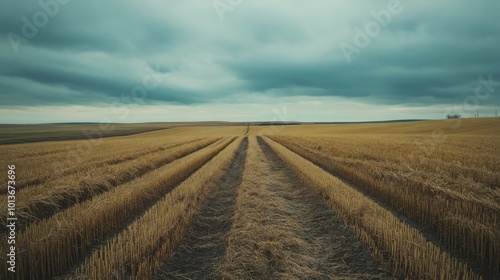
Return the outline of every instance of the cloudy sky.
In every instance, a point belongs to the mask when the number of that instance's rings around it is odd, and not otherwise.
[[[500,0],[468,1],[464,0],[420,1],[403,0],[363,1],[339,1],[190,0],[181,1],[159,0],[134,1],[130,0],[84,1],[58,0],[25,1],[3,0],[0,5],[0,123],[189,121],[204,120],[249,121],[279,120],[284,121],[352,121],[421,118],[442,118],[449,113],[459,113],[470,118],[478,109],[482,116],[494,115],[494,109],[500,107]]]

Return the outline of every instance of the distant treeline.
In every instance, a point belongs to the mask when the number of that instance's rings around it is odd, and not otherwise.
[[[367,124],[386,123],[392,123],[411,122],[426,121],[426,119],[408,119],[404,120],[396,120],[376,121],[370,121],[350,122],[312,122],[306,124]]]

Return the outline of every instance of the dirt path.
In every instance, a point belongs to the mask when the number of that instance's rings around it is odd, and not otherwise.
[[[220,274],[219,270],[223,262],[226,248],[228,234],[232,225],[238,188],[241,183],[248,144],[247,138],[245,139],[237,155],[234,159],[227,171],[227,175],[222,178],[217,187],[208,197],[204,205],[200,208],[187,229],[183,240],[175,252],[172,259],[163,264],[161,270],[157,279],[220,279]]]
[[[242,185],[239,190],[234,221],[229,237],[222,277],[228,279],[391,279],[390,273],[373,260],[368,250],[355,238],[355,234],[340,221],[336,217],[334,213],[321,203],[321,198],[314,194],[295,177],[287,167],[264,142],[258,142],[255,137],[250,138]]]
[[[354,233],[348,228],[321,202],[321,198],[301,183],[290,170],[266,144],[251,135],[249,141],[245,141],[240,151],[228,170],[226,175],[195,216],[174,256],[163,265],[157,279],[392,279],[387,271],[372,258],[368,249],[357,240]]]

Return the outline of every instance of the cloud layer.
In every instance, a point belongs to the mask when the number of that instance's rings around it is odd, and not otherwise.
[[[365,0],[348,3],[337,1],[206,1],[99,1],[42,0],[30,2],[7,0],[0,3],[0,107],[81,106],[104,107],[117,100],[121,102],[140,102],[141,106],[200,106],[204,104],[271,104],[277,101],[330,100],[337,98],[378,106],[449,106],[463,103],[474,93],[479,83],[478,77],[492,75],[494,81],[500,81],[500,20],[497,14],[500,9],[500,2],[495,0],[465,1],[376,1]],[[486,99],[481,99],[479,105],[500,105],[499,88]],[[349,45],[356,51],[347,56],[341,45]],[[399,13],[390,13],[390,5],[397,5]]]

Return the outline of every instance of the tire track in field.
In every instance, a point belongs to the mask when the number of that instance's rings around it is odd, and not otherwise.
[[[236,214],[229,240],[222,277],[226,279],[392,279],[389,272],[372,258],[369,250],[355,237],[355,233],[336,217],[334,212],[322,203],[322,198],[301,183],[291,170],[262,139],[251,138],[243,180],[239,193]]]
[[[54,217],[29,228],[24,233],[17,235],[17,239],[22,246],[22,252],[17,255],[19,263],[17,275],[19,279],[27,279],[26,275],[37,275],[36,279],[43,275],[45,279],[50,279],[54,276],[67,272],[92,252],[92,248],[101,244],[118,233],[139,218],[164,197],[227,147],[235,141],[235,137],[227,137],[209,146],[190,155],[171,166],[165,166],[148,174],[145,182],[134,184],[124,185],[110,193],[104,194],[91,201],[78,205],[58,214]],[[40,240],[40,242],[31,242],[31,240]],[[3,271],[0,268],[0,279]],[[54,262],[54,258],[60,261]]]
[[[219,274],[218,270],[223,262],[223,258],[225,254],[227,238],[232,225],[235,208],[237,193],[242,179],[244,166],[248,145],[248,138],[245,138],[236,156],[231,163],[225,175],[218,183],[218,187],[212,191],[203,205],[195,215],[184,236],[183,240],[174,253],[173,257],[163,264],[157,279],[217,279]]]
[[[310,149],[306,147],[302,147],[296,143],[273,137],[268,138],[303,158],[309,161],[331,175],[336,177],[344,183],[358,192],[364,195],[384,209],[388,211],[405,223],[416,229],[432,244],[459,261],[466,264],[476,273],[482,275],[484,279],[495,279],[490,274],[487,268],[481,268],[481,264],[473,261],[463,255],[458,249],[453,247],[441,240],[437,234],[426,227],[403,212],[401,208],[391,203],[391,200],[378,195],[367,187],[366,181],[359,179],[354,179],[346,175],[340,171],[328,165],[328,162],[336,160],[335,159],[316,151]]]

